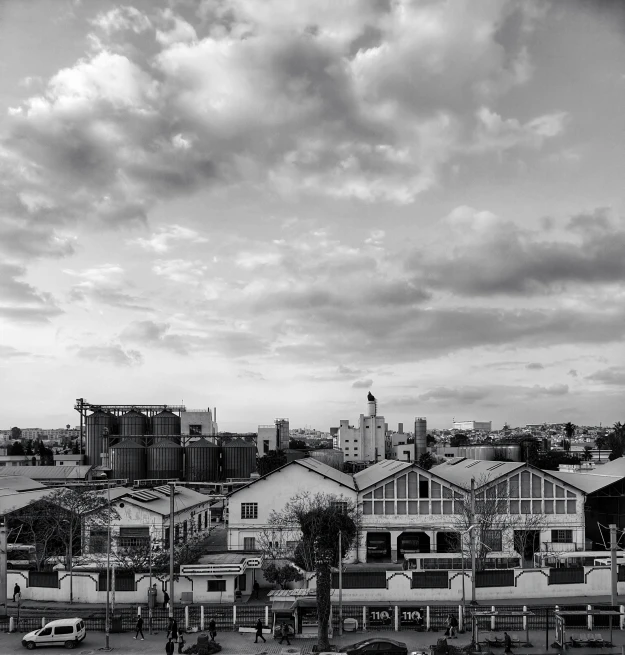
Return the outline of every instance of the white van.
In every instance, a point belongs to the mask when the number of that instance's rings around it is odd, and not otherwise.
[[[44,646],[63,645],[70,650],[74,648],[86,637],[86,630],[84,621],[79,618],[70,618],[51,621],[42,628],[31,632],[25,635],[22,640],[22,645],[31,650],[38,646]]]

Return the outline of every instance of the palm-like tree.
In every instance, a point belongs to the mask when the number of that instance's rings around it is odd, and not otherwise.
[[[577,426],[571,422],[567,422],[564,427],[567,440],[569,440],[574,436],[575,430]]]

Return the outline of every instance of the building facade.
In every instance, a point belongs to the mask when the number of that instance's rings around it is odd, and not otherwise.
[[[386,427],[384,417],[377,415],[377,402],[374,396],[369,392],[367,406],[367,415],[361,413],[357,427],[351,426],[348,420],[341,420],[338,435],[338,448],[344,452],[345,461],[356,461],[377,462],[385,458],[387,449],[386,438]]]
[[[454,421],[452,425],[452,429],[456,430],[471,431],[483,431],[490,432],[492,429],[492,421]]]

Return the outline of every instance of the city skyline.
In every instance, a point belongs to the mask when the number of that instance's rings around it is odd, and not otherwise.
[[[545,421],[608,426],[620,420],[625,378],[624,263],[622,109],[625,99],[624,8],[617,2],[378,2],[323,3],[240,0],[110,2],[106,0],[6,0],[0,10],[0,385],[7,425],[48,428],[75,423],[74,400],[81,396],[95,403],[183,403],[188,407],[217,407],[220,430],[251,431],[279,416],[326,431],[344,418],[356,424],[370,389],[391,429],[425,415],[431,428],[450,427],[452,418],[493,422],[493,429]]]

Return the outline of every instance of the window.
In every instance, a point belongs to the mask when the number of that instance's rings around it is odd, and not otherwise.
[[[420,480],[419,481],[419,497],[422,498],[428,498],[429,496],[429,488],[428,481],[423,479],[422,479]]]
[[[552,543],[572,543],[573,541],[572,530],[551,530],[551,539]]]
[[[204,513],[204,521],[205,527],[208,527],[208,511],[207,509]]]
[[[142,527],[138,528],[130,527],[121,527],[120,529],[118,541],[118,547],[125,548],[146,547],[149,542],[149,527]]]
[[[186,542],[187,540],[188,530],[187,521],[185,520],[183,523],[183,542],[187,543]]]
[[[52,628],[45,628],[40,631],[38,636],[50,636],[52,633]]]
[[[107,544],[108,534],[107,529],[92,529],[90,533],[90,541],[89,548],[91,553],[105,553],[107,549]]]
[[[70,626],[59,626],[55,627],[55,635],[62,635],[73,634],[74,631],[73,626],[69,625]]]
[[[346,501],[334,501],[330,504],[335,510],[341,513],[347,513],[349,505],[350,504]]]
[[[269,440],[263,440],[263,453],[265,454],[269,453],[270,448],[269,444]]]
[[[256,538],[254,537],[244,537],[244,550],[255,551],[256,549]]]
[[[174,535],[174,539],[175,543],[178,543],[180,539],[180,525],[175,525]]]
[[[189,435],[192,436],[201,436],[202,434],[202,425],[189,425]]]
[[[207,583],[207,592],[226,592],[226,580],[208,580]]]
[[[197,527],[198,531],[201,531],[202,529],[202,515],[200,512],[198,515]]]
[[[241,503],[241,519],[258,519],[258,503]]]
[[[484,530],[484,544],[493,551],[500,552],[502,551],[502,530]]]

